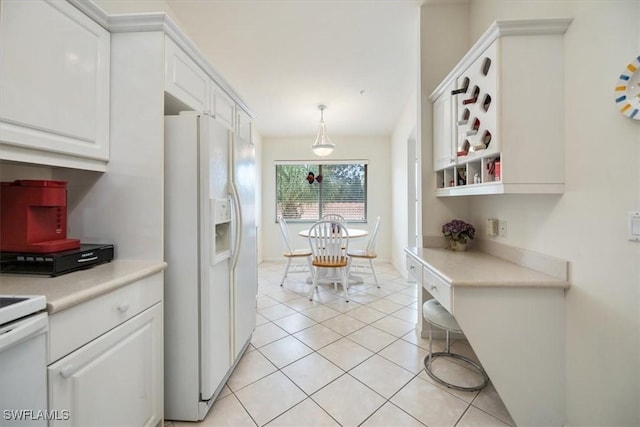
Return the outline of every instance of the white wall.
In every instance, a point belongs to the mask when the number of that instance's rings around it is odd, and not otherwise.
[[[390,153],[392,190],[391,195],[392,214],[390,223],[391,229],[391,261],[398,271],[406,275],[406,266],[404,248],[410,246],[415,246],[415,242],[409,241],[408,234],[410,213],[408,212],[409,200],[414,195],[409,192],[410,185],[409,181],[410,175],[408,170],[409,164],[409,153],[414,151],[409,149],[409,144],[417,145],[415,131],[418,114],[417,107],[417,98],[415,94],[409,100],[397,124],[391,137]]]
[[[470,42],[468,25],[469,19],[469,9],[466,2],[444,3],[426,4],[421,9],[420,44],[421,48],[420,65],[421,70],[419,115],[420,119],[419,136],[421,143],[422,167],[422,230],[424,236],[440,235],[440,226],[454,217],[468,221],[468,200],[464,198],[435,198],[436,179],[433,173],[432,124],[432,105],[428,98],[431,93],[457,63],[470,47]]]
[[[349,136],[329,135],[337,148],[326,160],[368,160],[368,224],[358,224],[358,228],[371,229],[377,216],[382,218],[376,248],[380,262],[389,261],[391,256],[391,207],[389,202],[391,198],[391,163],[389,159],[390,141],[389,137],[373,136]],[[282,259],[283,244],[275,214],[275,160],[294,160],[301,161],[322,159],[313,155],[311,148],[315,135],[299,137],[275,138],[264,136],[262,142],[262,243],[262,251],[263,259]],[[296,235],[299,230],[308,228],[310,224],[289,223],[291,234],[295,239],[291,244],[295,247],[306,247],[309,243]],[[349,243],[364,247],[366,243],[366,239]]]
[[[640,209],[640,121],[631,120],[619,113],[614,102],[614,87],[621,71],[640,51],[640,4],[637,0],[561,1],[471,0],[469,10],[472,43],[495,19],[520,19],[544,17],[570,17],[575,18],[565,36],[565,115],[566,189],[562,196],[537,196],[513,195],[468,197],[468,207],[460,206],[456,214],[469,217],[479,228],[482,236],[486,218],[495,217],[508,221],[508,237],[497,241],[565,259],[570,262],[570,288],[566,295],[566,378],[567,426],[640,426],[640,268],[640,243],[627,241],[626,216],[628,211]],[[437,225],[425,221],[425,234],[438,234]]]

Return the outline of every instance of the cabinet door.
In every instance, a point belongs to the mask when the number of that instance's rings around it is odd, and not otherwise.
[[[250,116],[243,111],[238,109],[237,115],[236,126],[237,127],[236,132],[239,137],[245,140],[250,142],[252,141],[251,136],[252,136],[251,131],[251,120]]]
[[[26,148],[107,161],[109,153],[110,33],[67,2],[36,0],[29,1],[3,0],[0,21],[0,139],[2,143],[2,158],[21,160],[11,157],[19,150]]]
[[[433,137],[434,159],[434,170],[440,170],[455,163],[455,150],[454,146],[456,137],[455,124],[454,104],[452,98],[451,91],[455,86],[454,82],[434,101],[433,108]]]
[[[159,303],[49,366],[48,370],[49,390],[49,407],[51,411],[69,410],[69,420],[52,421],[51,426],[67,425],[84,427],[112,425],[125,426],[155,426],[163,417],[163,379],[162,303]]]
[[[235,102],[214,82],[210,80],[210,113],[218,122],[222,124],[228,129],[235,132],[236,123],[235,118]]]
[[[200,112],[205,112],[207,106],[209,78],[202,68],[192,59],[172,40],[168,37],[165,37],[165,91],[183,103],[191,109]]]

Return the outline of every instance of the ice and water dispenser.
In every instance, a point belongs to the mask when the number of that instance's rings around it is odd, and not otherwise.
[[[231,229],[231,203],[230,199],[213,199],[213,215],[214,229],[212,246],[213,264],[217,264],[221,261],[230,257],[231,253],[232,227]]]

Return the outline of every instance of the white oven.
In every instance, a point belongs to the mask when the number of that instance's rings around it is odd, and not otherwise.
[[[46,426],[48,414],[47,407],[47,342],[48,322],[45,297],[41,296],[0,296],[0,426]]]

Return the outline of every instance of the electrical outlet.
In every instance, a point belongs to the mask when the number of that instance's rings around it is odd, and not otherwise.
[[[498,220],[494,218],[491,218],[487,219],[487,236],[492,237],[496,237],[498,234]]]
[[[498,233],[499,237],[504,238],[508,237],[507,236],[507,221],[503,220],[500,220],[499,223],[499,231]]]

